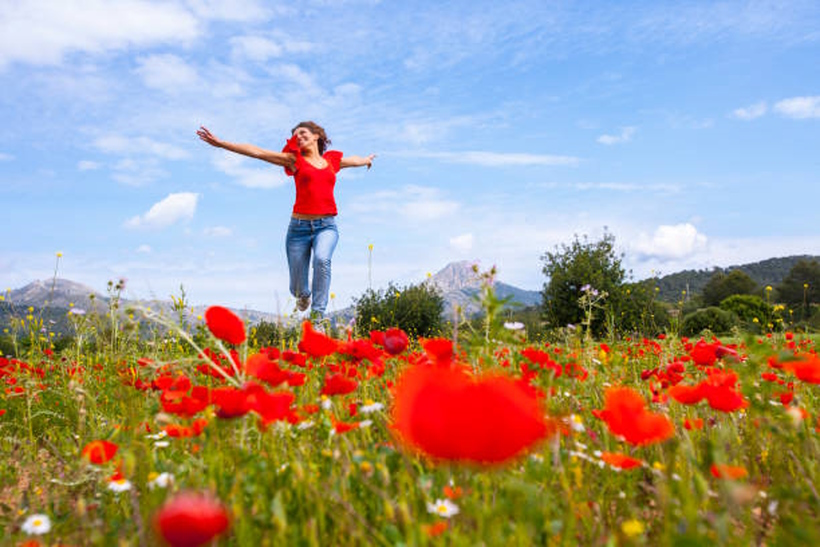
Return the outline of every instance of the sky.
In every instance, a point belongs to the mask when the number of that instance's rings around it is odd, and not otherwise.
[[[343,169],[336,183],[340,240],[334,255],[331,310],[344,308],[369,289],[416,284],[454,260],[475,260],[484,271],[496,265],[499,280],[528,290],[543,289],[543,255],[579,238],[593,242],[610,233],[632,279],[799,254],[820,254],[816,208],[820,195],[820,6],[816,0],[764,1],[520,1],[306,0],[299,2],[240,0],[0,0],[0,198],[5,236],[0,247],[0,291],[56,276],[83,283],[104,294],[107,281],[125,278],[128,299],[167,299],[184,291],[191,304],[229,306],[277,313],[292,313],[295,300],[289,295],[284,240],[294,198],[293,182],[278,167],[208,146],[194,135],[202,124],[222,139],[279,150],[298,121],[313,120],[325,127],[335,149],[350,155],[377,154],[372,169]]]

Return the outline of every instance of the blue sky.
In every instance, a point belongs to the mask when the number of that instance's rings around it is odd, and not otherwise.
[[[334,257],[331,307],[342,308],[369,287],[415,283],[454,260],[478,260],[484,269],[496,264],[501,281],[538,291],[544,283],[541,255],[580,234],[595,240],[609,229],[635,279],[687,269],[729,265],[794,254],[820,254],[815,208],[820,194],[820,4],[814,0],[701,2],[609,1],[344,1],[265,2],[249,0],[26,0],[2,3],[0,22],[0,191],[5,231],[0,254],[0,288],[14,288],[53,276],[56,252],[62,252],[57,275],[104,291],[107,280],[125,277],[130,298],[167,298],[184,286],[191,302],[289,312],[295,301],[288,295],[284,237],[294,195],[292,182],[278,168],[208,147],[194,136],[201,124],[222,138],[279,150],[296,122],[312,119],[326,128],[335,148],[349,154],[377,154],[373,170],[343,170],[336,185],[341,238]]]

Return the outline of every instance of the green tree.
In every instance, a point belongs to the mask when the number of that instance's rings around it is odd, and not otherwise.
[[[740,270],[736,269],[731,271],[727,274],[719,270],[714,273],[704,287],[702,291],[703,304],[706,306],[719,306],[722,301],[732,295],[747,294],[754,294],[758,289],[757,283],[747,274]]]
[[[365,336],[371,330],[399,327],[413,337],[430,337],[440,334],[443,324],[444,299],[433,285],[426,283],[408,286],[401,289],[390,283],[386,289],[379,291],[369,289],[360,297],[354,300],[358,335]]]
[[[810,315],[812,305],[820,302],[820,263],[816,260],[799,260],[791,269],[777,289],[777,300],[785,304],[795,311],[795,315],[800,319],[807,319]]]
[[[587,310],[583,309],[579,303],[582,296],[592,290],[606,295],[603,305],[617,310],[622,296],[622,287],[626,273],[621,265],[622,255],[617,255],[614,248],[615,242],[614,236],[606,231],[599,241],[590,242],[585,235],[582,240],[576,235],[573,242],[568,245],[563,244],[553,252],[546,252],[542,257],[544,264],[542,271],[548,279],[542,292],[542,303],[545,320],[550,328],[559,328],[570,324],[579,325],[587,319]],[[592,318],[590,325],[593,334],[597,336],[603,333],[606,327],[605,314],[599,311]]]

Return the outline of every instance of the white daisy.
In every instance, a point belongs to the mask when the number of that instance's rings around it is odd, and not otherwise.
[[[428,512],[432,513],[444,518],[449,518],[459,513],[459,507],[448,499],[438,499],[433,503],[427,503]]]
[[[149,475],[149,479],[148,485],[149,489],[162,488],[168,488],[173,482],[174,478],[170,473],[164,472],[152,477]],[[154,475],[153,473],[150,475]]]
[[[48,516],[43,514],[33,514],[25,520],[21,527],[22,531],[29,535],[42,535],[49,532],[51,528],[51,522]]]
[[[132,484],[129,480],[125,479],[110,480],[108,484],[108,489],[115,493],[119,493],[127,491],[132,488]]]
[[[366,414],[372,413],[384,409],[384,404],[379,402],[373,402],[362,406],[359,410],[361,413]]]

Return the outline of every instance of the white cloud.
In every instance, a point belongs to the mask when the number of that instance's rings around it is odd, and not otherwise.
[[[622,144],[630,141],[638,128],[631,126],[621,128],[620,134],[616,135],[609,135],[605,134],[598,137],[596,142],[606,145]]]
[[[464,151],[462,152],[419,152],[406,154],[411,156],[436,159],[452,163],[461,163],[493,167],[513,166],[542,165],[548,166],[565,165],[576,166],[580,161],[578,157],[520,153],[501,153],[485,151]]]
[[[451,248],[460,253],[463,254],[470,252],[472,250],[474,241],[474,237],[472,233],[466,233],[461,235],[454,237],[449,240]]]
[[[142,254],[149,254],[153,251],[152,250],[151,246],[146,244],[141,244],[136,250],[137,253]]]
[[[221,226],[215,226],[213,227],[209,227],[204,229],[204,235],[212,237],[230,237],[233,233],[232,229],[227,227]]]
[[[131,138],[120,135],[107,135],[97,138],[94,142],[94,146],[100,150],[107,153],[131,155],[153,155],[164,159],[177,160],[185,159],[189,157],[188,153],[185,149],[166,143],[154,140],[147,137],[135,137]]]
[[[0,161],[11,161],[15,158],[12,155],[0,152]]]
[[[237,184],[249,188],[276,188],[285,185],[289,179],[285,175],[282,168],[269,164],[262,168],[255,168],[247,167],[247,160],[235,154],[225,152],[217,155],[213,163],[221,171],[233,178]]]
[[[752,120],[765,115],[768,110],[768,105],[764,100],[744,108],[738,108],[733,111],[733,116],[738,119],[745,120]]]
[[[141,186],[149,184],[163,177],[167,176],[167,172],[161,168],[155,158],[150,158],[138,160],[130,158],[126,158],[119,161],[114,165],[112,177],[117,182],[130,186]]]
[[[169,94],[174,94],[193,87],[199,82],[199,77],[195,69],[178,56],[170,54],[158,54],[137,59],[138,67],[135,71],[140,76],[147,87],[159,90]]]
[[[395,218],[396,214],[413,221],[430,221],[456,214],[460,208],[460,203],[444,197],[438,188],[425,187],[414,185],[408,185],[398,190],[389,190],[370,194],[364,199],[350,204],[349,209],[353,212],[368,214],[381,213]]]
[[[272,11],[265,5],[265,2],[258,0],[234,0],[230,1],[220,0],[186,0],[186,3],[193,12],[198,16],[206,19],[232,21],[237,22],[257,22],[266,20],[272,15]]]
[[[690,222],[676,225],[660,225],[651,238],[642,233],[634,245],[635,251],[644,255],[660,259],[680,259],[694,254],[705,249],[707,242],[707,237],[699,232]]]
[[[99,169],[102,165],[98,162],[87,160],[82,160],[77,163],[77,169],[80,171],[90,171]]]
[[[246,58],[256,62],[264,62],[272,58],[281,56],[283,52],[283,47],[278,43],[270,39],[259,36],[238,36],[230,39],[233,56]]]
[[[28,1],[4,2],[0,24],[0,68],[14,62],[37,64],[59,64],[68,53],[77,52],[97,54],[107,51],[172,43],[189,43],[199,36],[201,29],[197,19],[187,10],[176,3],[141,0],[63,0],[59,2]]]
[[[774,109],[778,112],[788,117],[797,119],[816,118],[820,118],[820,96],[805,96],[803,97],[795,97],[782,100],[775,104]]]
[[[192,219],[194,215],[199,197],[198,193],[172,193],[162,200],[153,205],[144,215],[133,217],[124,223],[126,227],[133,228],[145,227],[150,228],[161,228],[169,226],[179,221]]]

